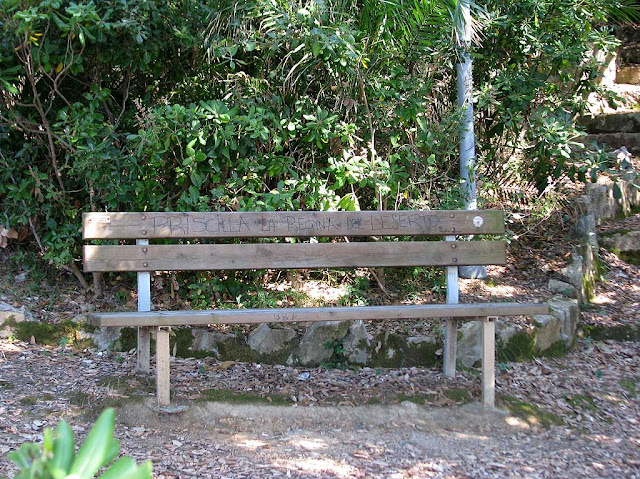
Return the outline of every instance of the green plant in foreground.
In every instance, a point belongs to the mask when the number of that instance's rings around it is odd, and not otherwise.
[[[110,407],[101,414],[80,449],[75,454],[75,441],[72,429],[64,420],[59,422],[55,434],[51,428],[46,428],[43,435],[43,444],[25,443],[17,451],[11,452],[8,456],[20,469],[14,479],[36,478],[41,479],[87,479],[95,477],[99,470],[109,465],[116,457],[120,450],[119,442],[113,437],[115,422],[115,411]],[[122,457],[107,468],[98,478],[103,479],[151,479],[151,462],[147,461],[139,467],[131,457]]]

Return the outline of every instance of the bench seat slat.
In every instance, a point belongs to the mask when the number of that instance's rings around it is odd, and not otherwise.
[[[140,212],[83,213],[83,239],[194,238],[248,238],[267,237],[354,236],[443,235],[452,234],[463,235],[502,234],[505,230],[502,210],[467,211],[453,210],[404,210],[400,211],[379,211],[331,212],[309,211],[283,212]]]
[[[486,303],[482,304],[458,304],[454,305],[438,304],[385,306],[341,307],[256,309],[175,311],[139,312],[92,313],[87,316],[91,324],[102,327],[145,326],[163,326],[227,324],[277,323],[358,320],[391,320],[453,317],[460,318],[468,317],[511,316],[548,314],[549,308],[547,304],[528,303],[524,304],[514,303]]]
[[[84,272],[219,270],[315,268],[336,267],[384,267],[504,264],[506,260],[505,245],[503,241],[451,242],[417,242],[304,243],[292,244],[287,243],[167,245],[136,246],[132,245],[104,246],[88,245],[84,247]]]

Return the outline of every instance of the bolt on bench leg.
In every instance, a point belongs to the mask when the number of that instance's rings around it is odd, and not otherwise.
[[[491,408],[495,408],[495,323],[498,317],[492,316],[482,318],[482,403],[484,407]]]
[[[168,406],[170,403],[170,388],[169,339],[170,327],[158,327],[156,333],[156,366],[157,398],[159,406]]]

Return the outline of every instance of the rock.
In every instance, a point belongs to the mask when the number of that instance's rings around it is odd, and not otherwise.
[[[482,356],[481,329],[481,321],[467,321],[458,329],[457,356],[457,363],[465,367],[471,368],[480,361]],[[514,324],[507,320],[498,320],[496,324],[496,339],[506,343],[520,330]]]
[[[270,354],[284,349],[289,342],[296,336],[296,332],[292,329],[288,328],[277,329],[269,327],[269,324],[263,323],[250,334],[248,338],[248,346],[254,351],[262,355],[265,354]]]
[[[416,336],[408,337],[406,341],[408,350],[408,355],[412,365],[432,361],[436,351],[438,350],[439,346],[437,339],[433,337],[421,335],[422,336]]]
[[[27,313],[24,307],[20,308],[21,309],[11,307],[5,303],[0,303],[0,325],[8,320],[12,320],[17,323],[27,320]]]
[[[0,302],[0,339],[5,339],[16,335],[16,331],[13,324],[22,322],[29,319],[30,315],[24,307],[20,308],[16,308],[4,302]]]
[[[621,251],[636,251],[640,250],[640,231],[629,231],[625,232],[618,232],[610,235],[602,236],[601,241],[605,248]]]
[[[26,281],[29,273],[27,272],[22,272],[14,277],[15,281],[20,283]]]
[[[461,266],[458,268],[459,272],[459,277],[469,279],[487,279],[487,267],[485,266],[471,265],[473,266]]]
[[[96,347],[99,351],[104,351],[111,350],[113,346],[120,338],[121,332],[121,328],[117,327],[104,327],[99,329],[94,333],[88,333],[89,337],[94,343]]]
[[[568,297],[576,297],[577,291],[575,287],[571,284],[553,279],[549,279],[548,288],[551,292],[561,294]]]
[[[571,263],[565,267],[561,269],[561,274],[567,278],[570,284],[574,286],[577,290],[581,289],[583,284],[584,270],[584,263],[583,258],[578,252],[574,250],[571,254]]]
[[[193,351],[203,351],[212,353],[219,358],[219,344],[225,343],[233,339],[233,335],[218,331],[201,328],[194,328],[193,331],[194,339],[192,347]]]
[[[534,346],[536,353],[542,353],[555,345],[558,341],[562,341],[566,343],[566,338],[562,331],[562,321],[558,317],[550,315],[536,315],[533,319],[537,328],[537,332]]]
[[[432,337],[428,336],[424,336],[413,336],[407,338],[407,344],[411,347],[419,347],[425,344],[429,344],[432,345],[437,343],[436,339]]]
[[[575,340],[577,325],[580,318],[580,308],[577,300],[573,299],[567,299],[559,300],[555,299],[548,302],[551,311],[551,315],[561,321],[561,329],[566,348],[568,348],[572,346]]]
[[[456,355],[457,363],[465,367],[470,368],[474,366],[477,362],[481,360],[481,321],[466,321],[458,330],[457,353]]]
[[[498,320],[496,324],[496,335],[498,339],[505,343],[509,341],[512,337],[521,330],[509,320]]]
[[[95,311],[96,308],[94,304],[84,302],[80,304],[80,309],[83,313]]]
[[[86,314],[81,314],[74,317],[72,321],[79,324],[89,326],[79,328],[76,332],[76,338],[81,340],[88,339],[92,341],[98,351],[108,351],[112,350],[115,343],[120,339],[121,333],[121,327],[107,327],[99,328],[88,325]]]
[[[603,247],[615,253],[624,261],[637,265],[640,261],[640,231],[629,231],[627,232],[620,232],[609,235],[602,236],[600,241]]]
[[[620,180],[617,181],[617,186],[623,196],[619,200],[614,197],[614,188],[616,184],[609,178],[603,176],[599,178],[597,183],[589,183],[585,185],[585,196],[589,199],[585,206],[587,211],[595,215],[598,225],[601,220],[614,218],[621,214],[630,214],[634,205],[640,205],[640,191],[634,186],[632,181]]]
[[[635,133],[640,132],[640,112],[634,111],[627,111],[629,112],[608,113],[595,116],[587,116],[582,118],[580,122],[586,129],[588,133],[615,133],[620,132]]]
[[[287,363],[298,363],[306,366],[317,365],[330,359],[334,351],[329,345],[337,340],[343,339],[349,328],[349,321],[335,322],[327,322],[315,323],[307,329],[302,338],[298,348],[289,359]]]
[[[353,364],[364,365],[370,361],[371,357],[371,341],[372,337],[367,331],[363,320],[353,321],[349,328],[349,331],[343,342],[343,346],[344,354],[348,362]]]
[[[640,67],[634,66],[625,66],[619,68],[616,77],[616,83],[625,84],[640,85]]]
[[[598,246],[596,230],[598,221],[598,219],[593,211],[591,198],[587,195],[581,195],[576,201],[574,206],[578,217],[575,226],[575,235],[582,240],[581,241],[589,243],[597,250]]]

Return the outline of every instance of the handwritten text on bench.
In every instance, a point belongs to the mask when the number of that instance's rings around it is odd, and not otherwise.
[[[241,215],[227,216],[222,215],[210,216],[154,216],[149,219],[153,233],[160,234],[178,235],[204,233],[235,233],[262,232],[267,234],[272,233],[289,233],[293,235],[308,234],[341,234],[345,231],[374,233],[386,230],[400,231],[407,230],[427,231],[439,226],[441,219],[437,215],[420,214],[402,215],[392,213],[385,215],[375,215],[346,218],[346,222],[329,217],[313,217],[292,215],[266,216],[249,220]]]

